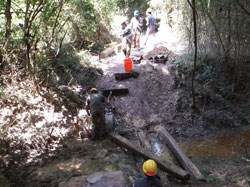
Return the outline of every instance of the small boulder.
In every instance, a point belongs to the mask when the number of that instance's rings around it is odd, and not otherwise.
[[[114,171],[112,172],[97,172],[92,174],[88,176],[84,176],[74,177],[70,179],[71,180],[65,182],[61,182],[59,185],[59,187],[71,187],[75,186],[82,187],[125,187],[125,180],[124,175],[122,171]]]

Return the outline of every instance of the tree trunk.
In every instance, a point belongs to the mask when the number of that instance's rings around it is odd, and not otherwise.
[[[11,24],[12,20],[11,9],[11,0],[7,0],[6,4],[5,13],[6,21],[5,28],[4,45],[3,49],[4,49],[5,54],[4,61],[8,63],[9,63],[8,51],[9,47],[10,40],[11,34]]]
[[[192,2],[189,0],[186,1],[189,3],[189,4],[192,10],[193,20],[193,33],[194,37],[193,35],[194,41],[194,60],[193,64],[192,79],[191,87],[192,91],[192,97],[193,101],[192,108],[195,113],[197,110],[196,106],[195,93],[195,88],[194,84],[195,80],[196,64],[197,60],[197,27],[196,20],[197,22],[196,17],[196,4],[195,0],[192,0]]]
[[[197,109],[196,106],[195,89],[194,85],[195,79],[196,66],[197,58],[197,33],[196,16],[196,5],[195,0],[192,0],[192,5],[193,5],[192,9],[193,15],[193,22],[194,38],[194,61],[193,65],[192,80],[192,91],[193,103],[193,107],[194,113]]]

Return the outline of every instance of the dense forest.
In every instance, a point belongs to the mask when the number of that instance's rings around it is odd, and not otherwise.
[[[184,90],[182,100],[178,100],[177,112],[188,112],[191,116],[190,124],[195,125],[200,117],[227,128],[249,126],[250,122],[250,11],[249,0],[144,0],[45,0],[1,0],[0,5],[0,162],[0,186],[29,186],[22,177],[28,176],[27,172],[20,175],[19,171],[29,167],[29,163],[38,164],[40,159],[49,159],[50,151],[55,149],[55,145],[66,146],[65,139],[74,137],[72,129],[78,129],[78,111],[84,108],[87,93],[90,87],[94,85],[96,80],[103,76],[103,70],[95,66],[92,62],[92,57],[97,56],[100,60],[100,53],[111,43],[120,42],[117,34],[120,27],[120,20],[130,20],[133,15],[134,10],[138,9],[144,19],[146,15],[146,10],[150,7],[159,21],[161,33],[166,29],[174,36],[176,43],[186,45],[185,52],[173,61],[175,82],[174,88]],[[41,114],[51,116],[51,111],[56,112],[56,119],[53,115],[50,120],[41,118]],[[49,186],[58,186],[58,181],[53,181]],[[247,147],[245,153],[250,152]],[[59,133],[58,128],[63,128]],[[167,33],[164,37],[168,38]],[[185,104],[188,100],[189,104]]]
[[[248,76],[247,71],[249,51],[249,9],[247,1],[235,1],[227,0],[219,2],[207,0],[209,1],[166,1],[154,0],[146,2],[136,1],[120,1],[116,0],[110,1],[58,1],[52,2],[44,0],[34,1],[12,1],[10,0],[1,2],[1,30],[0,34],[1,40],[1,76],[6,72],[14,74],[21,69],[25,69],[27,74],[32,77],[37,87],[43,83],[47,83],[54,79],[52,63],[62,55],[62,50],[65,45],[70,45],[77,49],[84,49],[97,52],[103,49],[104,45],[115,40],[115,36],[110,31],[119,25],[114,25],[113,21],[115,17],[124,14],[131,18],[134,8],[140,9],[144,14],[148,6],[162,13],[162,20],[171,27],[173,32],[180,32],[181,36],[180,40],[186,40],[190,42],[190,52],[194,49],[193,43],[194,37],[191,9],[195,8],[196,28],[198,56],[200,65],[210,66],[211,61],[217,64],[213,73],[226,71],[230,76],[227,80],[227,88],[234,92],[242,88],[247,88],[246,81],[242,81]],[[3,89],[8,80],[1,80]],[[45,72],[46,76],[42,76]]]

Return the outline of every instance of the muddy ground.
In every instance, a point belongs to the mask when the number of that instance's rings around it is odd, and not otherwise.
[[[220,95],[209,92],[210,96],[203,90],[203,94],[199,95],[198,105],[202,112],[195,114],[191,113],[192,98],[190,86],[190,73],[178,69],[178,61],[183,51],[177,51],[175,47],[166,43],[161,43],[154,46],[146,47],[132,51],[132,56],[137,57],[143,54],[144,58],[140,64],[133,64],[133,70],[139,73],[138,77],[119,81],[112,75],[116,72],[124,72],[123,53],[117,53],[104,59],[93,56],[92,63],[98,68],[103,69],[103,75],[97,79],[94,85],[101,90],[113,88],[129,88],[129,94],[118,96],[111,96],[110,105],[114,110],[114,131],[141,147],[138,136],[139,132],[143,131],[151,144],[153,153],[157,154],[156,143],[158,137],[154,130],[156,126],[163,125],[167,130],[180,144],[183,149],[197,166],[205,177],[206,182],[194,181],[184,183],[161,171],[160,172],[164,186],[249,186],[250,179],[249,148],[248,133],[244,139],[237,137],[239,143],[228,144],[218,143],[227,148],[231,154],[218,155],[216,148],[213,154],[200,156],[196,151],[200,147],[205,147],[202,151],[209,149],[215,145],[208,141],[214,137],[224,137],[233,132],[248,132],[250,110],[248,97],[234,105],[227,101]],[[14,146],[13,139],[2,140],[1,159],[1,169],[0,182],[2,186],[60,186],[64,182],[76,177],[93,173],[99,171],[111,171],[120,170],[124,172],[127,186],[131,186],[133,181],[141,172],[141,166],[143,159],[122,148],[115,144],[108,138],[102,141],[93,142],[87,138],[86,129],[91,130],[91,122],[84,109],[75,104],[71,107],[77,109],[77,115],[65,113],[51,105],[45,100],[37,96],[40,100],[30,101],[29,105],[25,105],[26,117],[18,117],[19,122],[29,118],[36,130],[27,125],[14,126],[18,123],[13,118],[23,106],[16,105],[14,109],[10,107],[6,112],[2,121],[6,120],[4,124],[10,129],[6,133],[23,139],[22,143]],[[147,58],[158,55],[168,56],[168,61],[164,63],[152,63]],[[178,164],[172,157],[164,157],[169,161]],[[37,123],[47,119],[47,126]],[[195,144],[190,140],[195,140],[201,144]],[[160,156],[164,156],[164,151],[160,150]],[[6,147],[10,148],[10,152],[6,152]],[[49,121],[50,114],[54,120]],[[79,95],[84,99],[87,95]],[[9,135],[1,134],[3,136],[9,137]],[[222,111],[221,106],[226,106]],[[236,145],[237,149],[233,149]]]

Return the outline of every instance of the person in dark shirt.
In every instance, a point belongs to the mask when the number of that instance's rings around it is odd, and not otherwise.
[[[136,179],[133,185],[133,187],[162,187],[161,180],[159,176],[158,174],[157,176],[157,165],[155,161],[151,159],[148,160],[144,162],[142,167],[144,175],[143,177],[140,177]]]
[[[148,17],[147,15],[146,21],[147,29],[145,38],[144,45],[148,44],[147,43],[147,39],[148,41],[149,36],[153,36],[153,37],[155,41],[155,28],[156,30],[155,25],[155,19],[153,15],[152,14],[152,10],[149,8],[147,11]]]
[[[92,133],[91,138],[92,140],[101,139],[105,138],[106,134],[105,114],[105,105],[106,101],[104,96],[100,93],[98,91],[96,88],[92,88],[90,91],[90,95],[88,97],[86,101],[86,110],[87,114],[91,116],[91,119],[93,124],[92,129]]]

